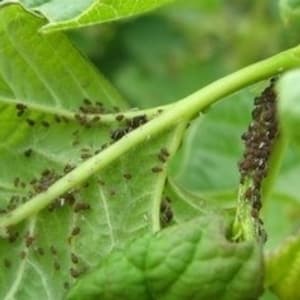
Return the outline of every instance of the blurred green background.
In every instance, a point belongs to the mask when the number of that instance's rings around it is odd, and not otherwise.
[[[234,0],[230,1],[214,0],[179,0],[154,12],[124,21],[106,24],[68,33],[75,44],[118,89],[132,107],[147,108],[176,101],[211,82],[244,66],[297,44],[300,40],[297,31],[283,24],[280,17],[278,0]],[[203,116],[194,121],[188,131],[184,142],[171,168],[171,176],[176,184],[183,188],[188,189],[222,206],[228,207],[234,204],[239,178],[237,163],[242,156],[243,146],[239,136],[245,131],[250,120],[250,113],[254,96],[268,83],[264,82],[248,88],[215,105]],[[298,187],[298,175],[300,171],[300,161],[296,154],[298,150],[294,145],[290,144],[284,160],[282,169],[269,199],[265,199],[264,218],[269,236],[266,248],[273,249],[290,233],[300,228],[300,200]],[[267,291],[261,299],[267,300],[278,299]]]

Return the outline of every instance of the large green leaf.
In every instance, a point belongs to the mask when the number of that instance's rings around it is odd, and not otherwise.
[[[129,0],[125,1],[113,0],[78,0],[71,3],[67,0],[62,1],[58,0],[53,0],[49,1],[43,0],[20,0],[19,2],[23,4],[27,8],[34,12],[38,12],[45,16],[48,22],[42,29],[44,32],[82,27],[114,20],[125,18],[146,12],[172,1],[173,0],[141,0],[133,1]],[[13,1],[7,0],[8,3]]]
[[[177,226],[173,226],[155,235],[147,235],[126,245],[125,249],[115,251],[96,268],[84,277],[71,291],[67,298],[71,300],[114,299],[135,300],[142,299],[171,300],[192,299],[199,300],[218,299],[222,300],[255,299],[262,293],[262,256],[261,247],[251,242],[234,243],[226,239],[230,223],[219,216],[211,214]]]
[[[1,48],[0,64],[0,95],[9,95],[9,88],[15,100],[21,101],[25,104],[30,101],[30,105],[36,105],[45,110],[52,108],[63,111],[65,109],[78,110],[78,105],[82,102],[84,98],[89,98],[95,101],[100,101],[111,109],[114,105],[124,109],[125,105],[113,88],[106,81],[73,47],[64,34],[59,33],[46,36],[37,33],[37,31],[45,22],[39,18],[32,17],[19,6],[15,5],[8,5],[0,8],[0,12],[1,16],[0,21]],[[57,74],[61,74],[58,80]]]
[[[63,34],[57,33],[45,36],[37,33],[38,29],[44,24],[43,20],[27,12],[16,3],[0,7],[0,37],[1,41],[0,62],[1,89],[0,98],[0,194],[1,218],[3,214],[28,201],[33,194],[46,191],[48,186],[67,173],[73,167],[80,166],[88,157],[102,150],[104,144],[111,142],[110,136],[112,131],[121,125],[113,116],[108,123],[96,122],[86,124],[74,119],[74,113],[78,112],[84,98],[89,98],[95,108],[96,101],[101,101],[106,112],[112,112],[115,106],[122,108],[126,106],[114,90],[80,55],[72,46]],[[182,135],[182,130],[176,132],[172,130],[157,137],[150,137],[106,168],[92,177],[87,182],[77,186],[57,199],[54,204],[26,221],[10,229],[9,238],[0,240],[0,298],[5,300],[14,299],[61,299],[66,290],[76,280],[79,273],[84,272],[96,264],[115,247],[119,247],[126,241],[153,229],[153,224],[159,222],[160,202],[166,176],[166,171],[158,157],[161,147],[166,147],[171,155],[175,150]],[[163,172],[153,172],[153,167],[161,167]]]

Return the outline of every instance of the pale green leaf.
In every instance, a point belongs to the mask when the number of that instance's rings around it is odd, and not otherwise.
[[[67,0],[53,0],[49,1],[43,0],[21,0],[18,1],[33,12],[38,12],[45,16],[48,21],[46,25],[43,26],[42,31],[47,32],[66,29],[77,28],[130,17],[143,13],[156,8],[173,0],[135,0],[137,1],[127,0],[122,1],[116,0],[76,0],[71,3]],[[5,2],[11,2],[10,0]]]

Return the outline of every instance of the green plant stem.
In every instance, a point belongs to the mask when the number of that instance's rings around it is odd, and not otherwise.
[[[245,240],[256,240],[256,224],[255,220],[251,215],[252,206],[250,202],[245,199],[245,193],[248,188],[253,184],[250,178],[247,178],[243,184],[240,184],[238,191],[237,208],[235,218],[232,229],[232,236],[234,241]]]
[[[272,76],[285,70],[295,68],[300,66],[300,46],[298,46],[267,59],[249,66],[223,78],[190,95],[176,103],[152,120],[144,125],[133,131],[103,151],[82,163],[82,164],[52,185],[47,191],[36,196],[26,203],[0,218],[0,228],[4,228],[16,224],[44,208],[54,200],[67,191],[79,185],[89,177],[105,167],[126,152],[135,146],[168,129],[180,123],[193,118],[201,111],[222,98],[246,86]]]

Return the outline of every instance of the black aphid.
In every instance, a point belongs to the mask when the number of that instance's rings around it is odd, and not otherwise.
[[[164,147],[160,149],[160,153],[164,156],[169,157],[170,155],[169,150],[168,152],[167,148],[164,148]]]
[[[11,261],[5,258],[4,261],[4,265],[6,268],[10,268],[11,266]]]
[[[27,235],[25,239],[25,244],[28,249],[33,243],[35,241],[35,237],[33,236]]]
[[[30,126],[34,126],[35,125],[35,121],[31,119],[26,119],[27,124]]]
[[[130,180],[132,177],[132,175],[128,173],[124,173],[126,174],[123,174],[123,176],[125,179]]]
[[[162,227],[164,227],[168,225],[173,219],[173,212],[171,206],[171,201],[168,197],[164,197],[161,203],[160,210],[160,220]]]
[[[138,115],[140,116],[136,116],[131,119],[127,120],[127,124],[131,129],[135,129],[144,124],[148,121],[146,115]]]
[[[77,264],[79,261],[79,260],[78,256],[73,253],[71,253],[71,260],[73,264]]]
[[[18,177],[17,176],[14,180],[14,186],[17,187],[18,187],[20,182],[20,178]]]
[[[12,232],[10,231],[9,233],[8,240],[10,243],[14,243],[18,238],[19,236],[19,232],[17,231]]]
[[[32,154],[33,150],[29,148],[30,149],[25,150],[24,153],[24,154],[26,157],[30,157]]]
[[[42,121],[41,122],[41,123],[44,127],[48,128],[50,126],[49,122],[48,122],[44,120]]]
[[[77,227],[74,227],[71,233],[72,236],[75,236],[79,234],[80,232],[80,227],[76,226]]]
[[[57,250],[52,244],[50,247],[50,251],[52,255],[57,255]]]
[[[66,164],[63,170],[65,174],[66,174],[72,171],[75,167],[69,164]]]
[[[88,203],[82,202],[77,202],[74,206],[74,212],[77,212],[75,213],[82,211],[88,210],[90,209],[90,205]]]
[[[160,166],[156,166],[154,167],[150,170],[154,173],[158,173],[163,171],[163,168],[159,167]]]
[[[38,247],[37,249],[37,253],[41,256],[43,256],[45,253],[43,249],[44,248]]]
[[[124,119],[124,115],[120,114],[115,117],[116,121],[120,121],[119,122],[123,120]]]
[[[27,108],[27,106],[26,105],[21,103],[17,103],[16,105],[16,109],[19,110],[26,110]]]
[[[54,269],[57,271],[59,271],[61,267],[59,263],[60,262],[55,261],[53,265],[54,265]]]
[[[78,278],[81,274],[81,272],[80,271],[73,268],[70,268],[70,273],[73,278]]]
[[[118,128],[111,133],[111,139],[115,141],[119,140],[120,139],[127,134],[130,130],[129,128],[125,127],[123,128]]]
[[[164,155],[163,156],[160,152],[157,156],[160,162],[164,163],[168,160],[167,159]]]
[[[17,103],[16,106],[17,112],[17,116],[20,117],[24,114],[27,109],[27,106],[21,103]]]
[[[55,114],[54,119],[57,123],[61,123],[62,120],[61,120],[60,116],[56,115]]]
[[[127,134],[133,130],[146,123],[148,120],[146,116],[147,115],[140,115],[126,120],[126,122],[127,126],[125,127],[118,128],[113,131],[111,135],[111,139],[115,141],[117,141]]]
[[[23,250],[20,252],[20,257],[21,259],[25,259],[27,254],[27,252]]]
[[[64,285],[64,289],[68,290],[70,287],[70,286],[69,282],[64,282],[63,287]]]

